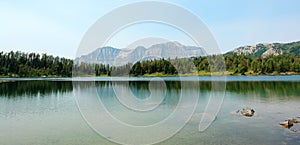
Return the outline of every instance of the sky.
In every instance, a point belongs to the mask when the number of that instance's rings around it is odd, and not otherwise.
[[[63,1],[57,0],[29,0],[25,1],[19,0],[0,0],[0,50],[5,52],[14,51],[32,52],[43,53],[70,58],[74,58],[78,47],[86,31],[100,18],[111,11],[121,6],[135,2],[141,2],[134,0],[126,0],[118,1],[114,0],[106,1],[93,0],[89,1],[81,0],[75,1],[67,0]],[[300,17],[299,0],[253,0],[249,1],[233,0],[163,0],[163,2],[169,2],[182,7],[197,15],[208,28],[213,35],[223,53],[244,45],[251,45],[259,43],[285,42],[300,41]],[[134,25],[121,31],[107,43],[113,47],[122,48],[135,41],[137,37],[152,36],[156,36],[163,37],[169,40],[179,41],[187,45],[192,44],[189,38],[179,33],[174,29],[161,25],[146,24],[142,26]],[[178,19],[184,21],[183,17]]]

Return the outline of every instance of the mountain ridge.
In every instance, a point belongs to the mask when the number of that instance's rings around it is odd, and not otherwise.
[[[168,58],[172,59],[177,58],[191,57],[206,56],[205,50],[203,48],[194,46],[186,46],[176,41],[170,41],[165,43],[155,44],[147,48],[143,46],[138,46],[135,48],[126,48],[120,49],[108,46],[106,47],[99,48],[92,52],[86,55],[81,56],[75,59],[76,63],[84,62],[89,63],[99,63],[112,65],[117,66],[124,65],[128,63],[132,63],[146,59],[154,59],[154,58],[158,59],[163,58],[167,59]],[[263,56],[274,55],[291,54],[296,56],[300,56],[300,41],[294,41],[296,42],[282,43],[260,43],[253,45],[246,45],[238,47],[224,54],[224,55],[229,54],[236,53],[239,55],[243,54],[246,55],[251,55],[255,57],[259,57]]]
[[[147,48],[143,46],[139,46],[135,48],[126,48],[120,49],[108,46],[109,47],[105,47],[99,48],[89,54],[78,57],[75,60],[75,62],[80,63],[80,62],[93,63],[99,63],[113,65],[117,66],[122,65],[124,65],[128,63],[134,63],[134,62],[142,60],[146,58],[149,59],[154,58],[158,59],[163,58],[167,59],[168,58],[172,59],[179,58],[190,57],[205,56],[206,54],[203,48],[194,46],[187,46],[175,41],[165,42],[167,43],[154,44]]]
[[[294,41],[296,42],[280,43],[260,43],[253,45],[246,45],[238,47],[233,50],[226,53],[224,54],[236,53],[238,54],[251,55],[255,57],[265,56],[272,55],[279,55],[288,54],[292,54],[297,56],[300,55],[300,41]]]

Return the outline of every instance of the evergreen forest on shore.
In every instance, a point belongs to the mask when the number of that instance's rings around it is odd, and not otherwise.
[[[276,55],[262,56],[256,57],[249,55],[231,53],[217,56],[202,56],[190,58],[183,58],[152,60],[146,60],[137,62],[134,64],[129,63],[121,66],[111,66],[107,64],[96,64],[82,63],[74,65],[74,60],[66,58],[44,54],[17,52],[12,51],[7,53],[0,52],[0,77],[72,77],[73,68],[78,76],[121,76],[130,74],[132,76],[166,76],[187,75],[185,76],[194,75],[210,75],[217,70],[226,70],[225,75],[266,75],[289,74],[300,74],[300,57],[292,54]],[[224,60],[226,68],[217,68],[213,71],[214,67],[219,67],[214,60],[219,60]]]

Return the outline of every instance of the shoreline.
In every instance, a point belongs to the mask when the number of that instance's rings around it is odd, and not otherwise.
[[[223,81],[227,82],[238,81],[289,81],[300,82],[300,74],[293,74],[285,75],[280,74],[276,75],[235,75],[213,76],[190,76],[192,75],[186,76],[133,76],[111,76],[113,77],[107,76],[95,76],[71,77],[54,77],[50,78],[40,77],[35,77],[27,78],[29,77],[17,78],[0,78],[0,83],[19,81],[72,81],[78,82],[83,81],[89,81],[87,82],[96,81],[94,82],[101,81],[152,81],[153,78],[157,77],[161,77],[163,80],[168,81]]]
[[[189,77],[200,76],[198,77],[205,76],[287,76],[300,75],[300,73],[292,72],[279,73],[261,74],[239,74],[241,73],[234,74],[230,72],[220,73],[221,72],[212,73],[208,72],[204,72],[206,73],[199,73],[197,74],[193,73],[177,75],[165,74],[159,73],[140,75],[137,76],[129,75],[129,77]],[[26,78],[46,79],[50,79],[65,78],[74,78],[72,77],[64,77],[58,76],[42,77],[38,76],[34,77],[18,77],[4,76],[0,76],[0,79],[14,79],[21,78],[19,79]],[[91,75],[83,75],[78,77],[128,77],[126,76],[111,76],[103,75],[99,76]]]

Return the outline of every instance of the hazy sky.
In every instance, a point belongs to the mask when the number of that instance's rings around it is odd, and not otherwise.
[[[0,51],[5,51],[18,50],[28,52],[48,53],[50,54],[73,58],[79,45],[81,39],[90,26],[99,18],[110,11],[118,7],[136,1],[128,0],[117,1],[115,0],[105,1],[93,0],[89,1],[81,0],[75,1],[67,0],[63,1],[57,0],[29,0],[25,1],[21,0],[0,0]],[[300,40],[300,0],[251,0],[247,1],[235,0],[169,0],[166,2],[171,2],[179,5],[189,10],[197,15],[208,27],[214,36],[223,52],[229,51],[238,46],[249,44],[277,42],[287,42]],[[125,47],[125,40],[117,40],[117,38],[122,39],[121,37],[116,37],[114,43],[110,44],[116,47]],[[148,32],[158,33],[164,31],[163,27],[154,27],[149,28]],[[173,33],[163,33],[165,37],[176,40]],[[119,34],[125,36],[131,33],[130,29]],[[182,43],[189,43],[187,40]],[[128,36],[127,39],[132,38]]]

